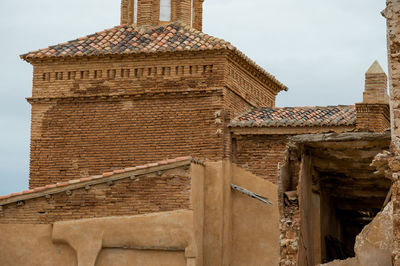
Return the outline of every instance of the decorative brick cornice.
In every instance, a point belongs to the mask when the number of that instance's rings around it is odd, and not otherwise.
[[[21,55],[22,59],[32,63],[38,61],[50,59],[76,58],[83,58],[103,56],[117,56],[147,54],[161,54],[165,53],[174,54],[180,54],[186,52],[219,51],[229,51],[235,60],[241,60],[247,68],[259,77],[267,81],[274,83],[277,91],[283,90],[287,90],[286,86],[280,82],[272,75],[266,71],[234,46],[226,41],[209,35],[180,23],[173,23],[169,25],[156,27],[136,27],[132,25],[123,25],[87,36],[71,41]]]
[[[183,90],[176,90],[170,91],[166,90],[162,91],[152,91],[140,93],[119,94],[113,95],[107,94],[84,96],[78,96],[56,97],[29,97],[25,99],[30,103],[37,103],[56,102],[61,100],[68,101],[97,101],[99,100],[110,101],[123,98],[128,99],[136,99],[152,97],[163,97],[186,96],[206,96],[212,94],[218,94],[222,96],[223,92],[221,88],[207,88],[209,89]]]

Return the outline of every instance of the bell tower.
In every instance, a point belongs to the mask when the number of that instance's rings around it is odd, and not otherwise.
[[[128,24],[137,24],[138,26],[149,25],[155,26],[169,24],[173,22],[179,21],[196,29],[202,31],[202,14],[203,12],[202,7],[204,0],[121,0],[121,25]]]

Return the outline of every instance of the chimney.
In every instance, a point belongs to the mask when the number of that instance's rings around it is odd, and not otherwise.
[[[201,31],[202,29],[202,19],[203,7],[202,7],[204,0],[121,0],[121,25],[128,24],[136,24],[139,26],[159,26],[169,24],[178,21]]]
[[[358,130],[367,131],[380,132],[384,131],[390,127],[389,98],[387,92],[387,76],[377,60],[370,67],[365,74],[365,89],[363,95],[363,103],[356,103],[356,108],[357,120],[356,125]]]
[[[363,94],[363,103],[372,103],[389,104],[389,98],[387,92],[387,76],[386,74],[378,62],[379,61],[375,61],[367,71],[365,75],[365,90]]]

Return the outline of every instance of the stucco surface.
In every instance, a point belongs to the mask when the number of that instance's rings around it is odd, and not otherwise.
[[[279,241],[279,214],[277,194],[277,186],[271,182],[250,173],[237,166],[233,165],[232,168],[233,178],[232,180],[234,184],[238,185],[267,198],[274,204],[272,206],[235,191],[232,191],[232,255],[231,266],[239,266],[278,265],[280,248]]]
[[[74,250],[66,245],[59,244],[57,245],[53,244],[51,239],[52,229],[52,225],[14,225],[0,224],[0,266],[7,266],[76,266],[77,264],[76,256]]]
[[[144,265],[155,266],[185,266],[185,261],[184,252],[144,250],[122,249],[103,249],[100,253],[95,266],[108,266],[112,265],[119,266],[140,266]]]
[[[121,249],[126,248],[135,249],[172,250],[187,251],[188,254],[197,254],[196,247],[193,237],[193,211],[175,211],[161,213],[135,216],[115,217],[92,219],[88,219],[54,223],[53,240],[59,243],[66,243],[76,250],[79,266],[93,266],[95,263],[102,248],[108,248]]]

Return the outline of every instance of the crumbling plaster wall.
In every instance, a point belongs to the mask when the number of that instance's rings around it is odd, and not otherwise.
[[[276,185],[252,174],[227,160],[216,162],[207,162],[203,165],[191,164],[190,175],[192,181],[191,198],[194,207],[190,210],[178,210],[131,216],[118,216],[61,221],[50,224],[34,225],[30,224],[18,225],[7,223],[0,224],[0,265],[11,266],[40,265],[77,265],[81,266],[124,265],[152,265],[173,266],[188,265],[193,266],[208,265],[277,265],[279,260],[279,212]],[[270,199],[272,206],[230,188],[232,183]],[[47,264],[40,264],[45,259]]]
[[[393,263],[395,266],[400,265],[400,186],[400,182],[399,178],[400,174],[400,59],[400,0],[387,0],[386,3],[387,7],[382,13],[387,20],[387,36],[389,71],[390,104],[391,110],[392,147],[394,155],[398,158],[391,165],[393,173],[393,185],[392,189],[393,211],[394,244]]]

